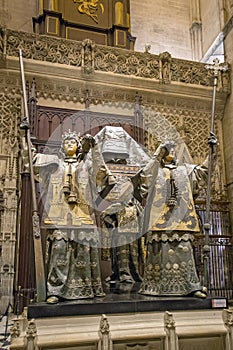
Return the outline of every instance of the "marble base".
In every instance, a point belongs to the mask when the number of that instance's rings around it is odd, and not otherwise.
[[[61,316],[92,315],[127,313],[149,312],[156,311],[192,310],[211,309],[213,308],[212,303],[213,298],[209,297],[203,299],[187,296],[182,297],[170,296],[158,297],[142,295],[137,293],[139,286],[136,282],[134,285],[128,284],[121,284],[116,284],[105,285],[105,289],[106,295],[103,297],[97,297],[93,299],[85,299],[70,301],[62,301],[57,304],[52,305],[45,302],[32,304],[28,306],[28,318],[56,317]]]

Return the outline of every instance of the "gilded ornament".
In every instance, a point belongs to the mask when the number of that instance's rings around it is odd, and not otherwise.
[[[149,264],[147,267],[147,268],[150,272],[153,268],[152,264]]]
[[[179,269],[179,265],[175,263],[174,265],[173,263],[173,268],[174,270],[178,270]]]
[[[190,251],[189,250],[189,249],[186,245],[184,248],[183,246],[183,251],[186,252]]]
[[[100,9],[103,15],[104,11],[104,7],[102,3],[99,3],[99,0],[73,0],[73,2],[78,4],[77,9],[79,13],[84,14],[85,14],[90,17],[97,23],[98,23],[98,17],[96,13],[100,7]]]

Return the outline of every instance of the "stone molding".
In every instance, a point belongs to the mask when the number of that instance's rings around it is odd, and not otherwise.
[[[26,329],[21,331],[20,336],[17,330],[17,337],[12,338],[12,343],[10,349],[15,350],[29,348],[33,350],[38,348],[42,350],[50,348],[63,349],[84,349],[89,350],[93,349],[110,350],[113,348],[119,350],[147,350],[151,349],[162,350],[177,350],[185,348],[189,345],[191,349],[198,348],[207,349],[209,344],[215,344],[215,349],[223,349],[223,345],[227,339],[228,332],[224,325],[224,321],[222,318],[222,310],[202,310],[194,312],[190,310],[171,313],[169,312],[157,312],[126,314],[110,314],[104,322],[108,323],[106,335],[106,341],[100,346],[102,335],[99,331],[101,329],[104,316],[99,315],[91,316],[70,317],[42,318],[29,321]],[[111,341],[109,337],[109,325],[111,329]]]
[[[205,86],[211,86],[212,82],[211,80],[212,74],[205,69],[205,64],[201,63],[178,59],[169,57],[170,53],[166,53],[168,58],[164,61],[164,53],[159,55],[155,55],[148,53],[133,52],[122,49],[97,45],[90,40],[85,40],[81,42],[56,38],[47,36],[16,31],[0,28],[0,54],[3,56],[9,56],[18,57],[19,53],[19,49],[22,49],[23,58],[46,62],[69,65],[70,66],[81,67],[83,71],[87,75],[94,71],[110,72],[116,74],[159,80],[162,83],[168,84],[175,82]],[[220,87],[221,91],[229,93],[229,80],[225,77]],[[165,71],[161,72],[161,66]],[[165,74],[166,79],[162,78]]]

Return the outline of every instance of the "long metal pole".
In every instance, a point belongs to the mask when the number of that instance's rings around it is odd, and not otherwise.
[[[213,150],[213,146],[210,142],[209,146],[208,163],[208,172],[207,185],[206,206],[205,221],[204,226],[205,234],[203,250],[204,273],[204,284],[208,289],[209,283],[209,259],[210,253],[209,236],[211,228],[210,219],[210,214],[211,192],[211,186],[212,166]],[[215,107],[216,92],[217,86],[217,80],[218,82],[217,76],[214,76],[214,83],[213,92],[212,103],[211,124],[210,133],[214,133],[214,127]]]
[[[209,237],[211,228],[210,217],[211,192],[211,184],[212,168],[214,148],[214,142],[211,142],[211,139],[214,135],[214,125],[215,113],[216,95],[217,87],[219,72],[224,70],[225,72],[229,67],[219,64],[219,59],[215,59],[213,65],[206,65],[206,69],[213,70],[214,81],[213,86],[212,107],[211,114],[210,139],[208,143],[209,143],[208,166],[207,191],[206,200],[206,210],[204,228],[205,234],[203,250],[204,274],[204,284],[208,289],[209,285],[209,269],[210,247]]]
[[[30,125],[29,121],[29,117],[27,101],[26,88],[23,63],[22,50],[20,50],[19,53],[20,65],[22,84],[24,104],[25,121],[23,124],[22,128],[25,129],[26,139],[28,150],[28,155],[30,175],[31,186],[32,200],[32,216],[33,238],[34,245],[35,267],[36,279],[37,301],[45,301],[46,297],[45,272],[44,274],[44,262],[42,250],[41,236],[40,231],[39,218],[36,195],[34,175],[33,162],[32,157],[31,142],[29,125]]]

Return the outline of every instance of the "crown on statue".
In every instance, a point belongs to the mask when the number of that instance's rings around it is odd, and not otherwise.
[[[162,147],[166,148],[169,152],[171,149],[176,147],[176,144],[174,140],[167,140],[162,143]]]
[[[74,139],[78,142],[80,142],[80,133],[76,134],[78,133],[75,131],[71,131],[69,128],[68,132],[65,131],[62,136],[62,140],[63,142],[68,139]]]

